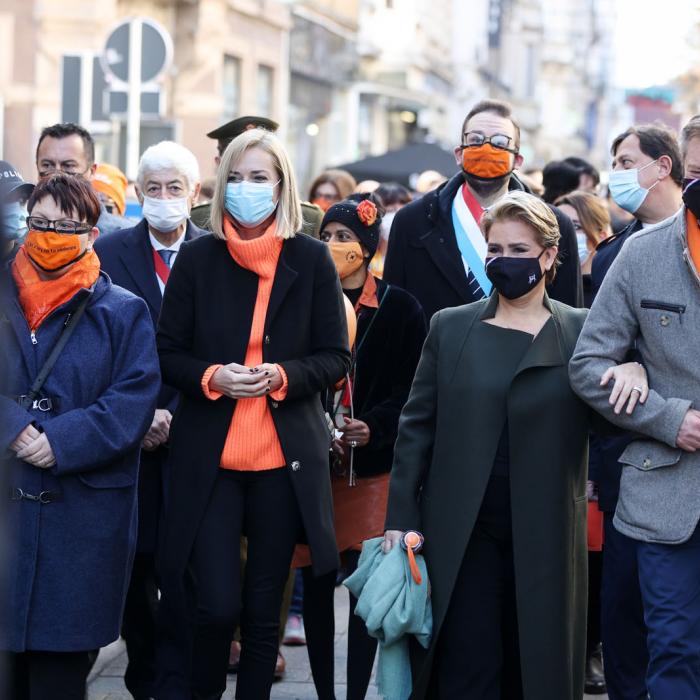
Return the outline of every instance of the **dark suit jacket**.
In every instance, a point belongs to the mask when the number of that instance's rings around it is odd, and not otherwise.
[[[153,259],[153,253],[146,220],[142,219],[136,226],[120,230],[97,238],[95,248],[101,263],[102,270],[106,272],[114,283],[132,292],[146,301],[155,331],[161,308],[162,297],[156,276]],[[141,451],[138,491],[138,552],[155,552],[164,494],[164,483],[167,479],[166,464],[169,449],[165,446],[161,446],[154,451]],[[157,407],[167,409],[174,414],[177,406],[178,391],[161,382]],[[188,221],[185,237],[186,242],[207,234]]]
[[[209,366],[234,362],[244,365],[258,288],[258,275],[238,265],[229,253],[225,241],[209,235],[183,245],[173,267],[165,293],[157,338],[163,380],[180,390],[180,402],[171,426],[170,480],[164,534],[159,552],[159,571],[164,588],[175,605],[185,604],[184,578],[191,549],[217,477],[222,452],[237,401],[224,396],[215,402],[204,397],[200,381]],[[283,402],[267,398],[298,503],[315,570],[319,574],[335,570],[338,560],[334,533],[329,468],[330,435],[319,394],[344,376],[350,363],[345,309],[337,273],[326,245],[301,234],[284,242],[277,267],[264,327],[263,361],[282,365],[288,377],[288,394]]]
[[[99,236],[95,243],[95,249],[100,260],[102,270],[106,272],[114,283],[145,299],[149,309],[155,331],[161,308],[162,298],[155,272],[152,249],[146,220],[142,219],[136,226],[117,231],[107,236]],[[171,387],[163,385],[160,392],[158,406],[174,412],[177,401],[177,391]],[[208,233],[188,221],[184,241],[192,240]]]
[[[452,221],[452,204],[457,192],[463,183],[462,173],[459,173],[438,188],[399,210],[393,222],[383,277],[388,283],[401,287],[413,295],[422,306],[427,320],[438,310],[470,303],[476,300],[469,291],[465,270],[458,247]],[[571,306],[580,307],[583,302],[581,275],[575,233],[571,220],[555,207],[551,207],[557,218],[561,232],[560,253],[561,266],[553,283],[547,290],[550,297]],[[524,185],[513,175],[509,189],[525,190]]]

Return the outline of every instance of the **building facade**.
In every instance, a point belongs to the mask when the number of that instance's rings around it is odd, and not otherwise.
[[[99,0],[63,0],[59,3],[36,0],[6,0],[0,11],[0,73],[2,156],[17,166],[29,179],[34,173],[34,148],[42,127],[64,120],[78,121],[96,136],[98,160],[126,167],[126,105],[104,72],[101,60],[109,34],[122,21],[135,16],[148,17],[161,25],[172,39],[172,60],[165,71],[149,85],[141,100],[140,150],[164,138],[174,138],[193,150],[205,176],[214,173],[215,145],[204,134],[229,119],[242,114],[258,114],[278,120],[285,132],[289,87],[288,44],[291,25],[289,9],[285,3],[269,0]]]

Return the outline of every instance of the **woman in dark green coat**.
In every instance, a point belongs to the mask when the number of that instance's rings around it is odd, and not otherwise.
[[[586,611],[586,481],[589,410],[570,389],[567,368],[586,313],[548,299],[544,287],[554,274],[559,236],[556,219],[549,208],[532,195],[516,192],[504,197],[486,213],[481,224],[488,244],[487,273],[496,290],[488,299],[466,306],[443,310],[434,315],[408,402],[401,416],[392,472],[384,548],[387,552],[406,530],[418,530],[425,536],[424,552],[431,584],[434,623],[433,640],[428,652],[413,654],[414,698],[477,700],[580,700],[583,694]],[[638,364],[612,367],[607,378],[616,380],[612,393],[619,406],[631,410],[646,388],[646,376]]]

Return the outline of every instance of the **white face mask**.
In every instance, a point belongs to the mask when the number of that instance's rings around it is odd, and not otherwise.
[[[380,235],[382,239],[387,240],[389,239],[391,227],[395,216],[396,212],[390,212],[385,214],[381,222],[380,229]]]
[[[157,231],[165,233],[173,231],[179,227],[189,217],[189,199],[186,197],[174,199],[161,199],[144,196],[143,208],[143,215],[151,227]]]

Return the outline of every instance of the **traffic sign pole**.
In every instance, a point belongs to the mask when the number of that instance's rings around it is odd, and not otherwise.
[[[141,83],[142,41],[142,22],[139,18],[130,23],[129,44],[128,96],[126,135],[127,142],[126,147],[126,169],[128,178],[134,180],[137,174],[140,151]]]

